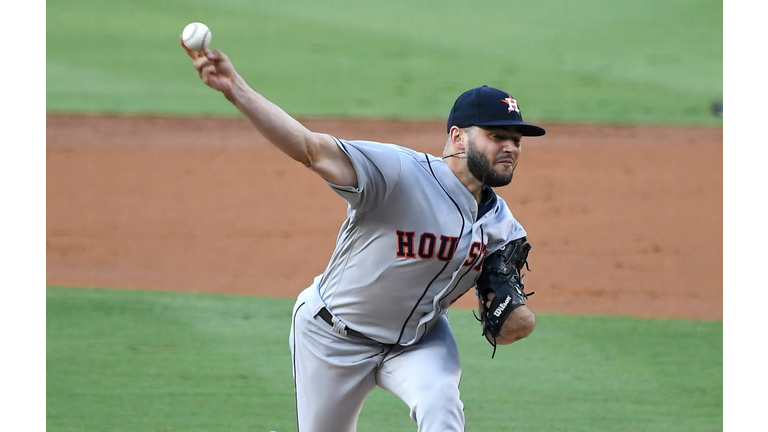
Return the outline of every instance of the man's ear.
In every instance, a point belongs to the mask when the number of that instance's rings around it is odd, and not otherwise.
[[[457,149],[462,151],[466,150],[465,141],[466,136],[466,132],[462,129],[456,126],[452,126],[449,132],[449,137],[452,144]]]

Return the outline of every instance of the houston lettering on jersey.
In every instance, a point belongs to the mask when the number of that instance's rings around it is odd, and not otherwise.
[[[422,233],[419,237],[417,246],[414,232],[408,231],[397,230],[398,244],[397,257],[414,258],[418,257],[424,259],[430,259],[434,257],[437,250],[437,258],[442,261],[450,261],[453,257],[457,247],[459,238],[457,237],[441,235],[438,243],[437,235],[432,233]]]
[[[476,241],[471,245],[468,256],[462,266],[467,267],[474,265],[473,270],[478,271],[482,270],[482,266],[486,253],[486,244],[481,243]]]
[[[452,260],[458,245],[458,237],[442,235],[439,236],[439,241],[436,234],[427,232],[420,234],[417,243],[416,233],[412,231],[397,230],[398,246],[397,257],[406,258],[412,258],[431,259],[435,257],[441,261],[448,261]],[[479,242],[474,242],[470,248],[469,255],[463,264],[465,267],[477,264],[473,270],[479,271],[486,251],[486,245]]]

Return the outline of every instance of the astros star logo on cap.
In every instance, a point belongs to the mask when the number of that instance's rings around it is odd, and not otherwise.
[[[508,95],[508,97],[504,99],[502,99],[502,101],[508,104],[508,112],[516,111],[517,113],[521,113],[518,107],[517,102],[511,95]]]

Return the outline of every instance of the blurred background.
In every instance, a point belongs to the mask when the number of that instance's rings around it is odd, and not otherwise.
[[[524,116],[540,121],[719,125],[722,121],[711,114],[712,104],[722,99],[723,44],[721,0],[657,0],[617,2],[598,0],[567,2],[556,0],[485,0],[474,2],[423,0],[394,0],[385,2],[292,0],[279,2],[174,0],[160,2],[144,1],[57,0],[47,2],[46,71],[47,112],[90,112],[236,115],[224,98],[212,98],[205,86],[191,85],[196,75],[177,43],[184,25],[195,20],[206,23],[212,30],[211,48],[221,48],[249,82],[296,117],[312,116],[444,119],[457,94],[483,83],[505,89],[521,101]]]

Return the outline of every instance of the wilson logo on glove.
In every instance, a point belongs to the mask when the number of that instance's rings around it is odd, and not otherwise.
[[[503,303],[502,302],[493,313],[494,316],[499,317],[510,302],[512,298],[511,296],[507,296],[507,297]]]

